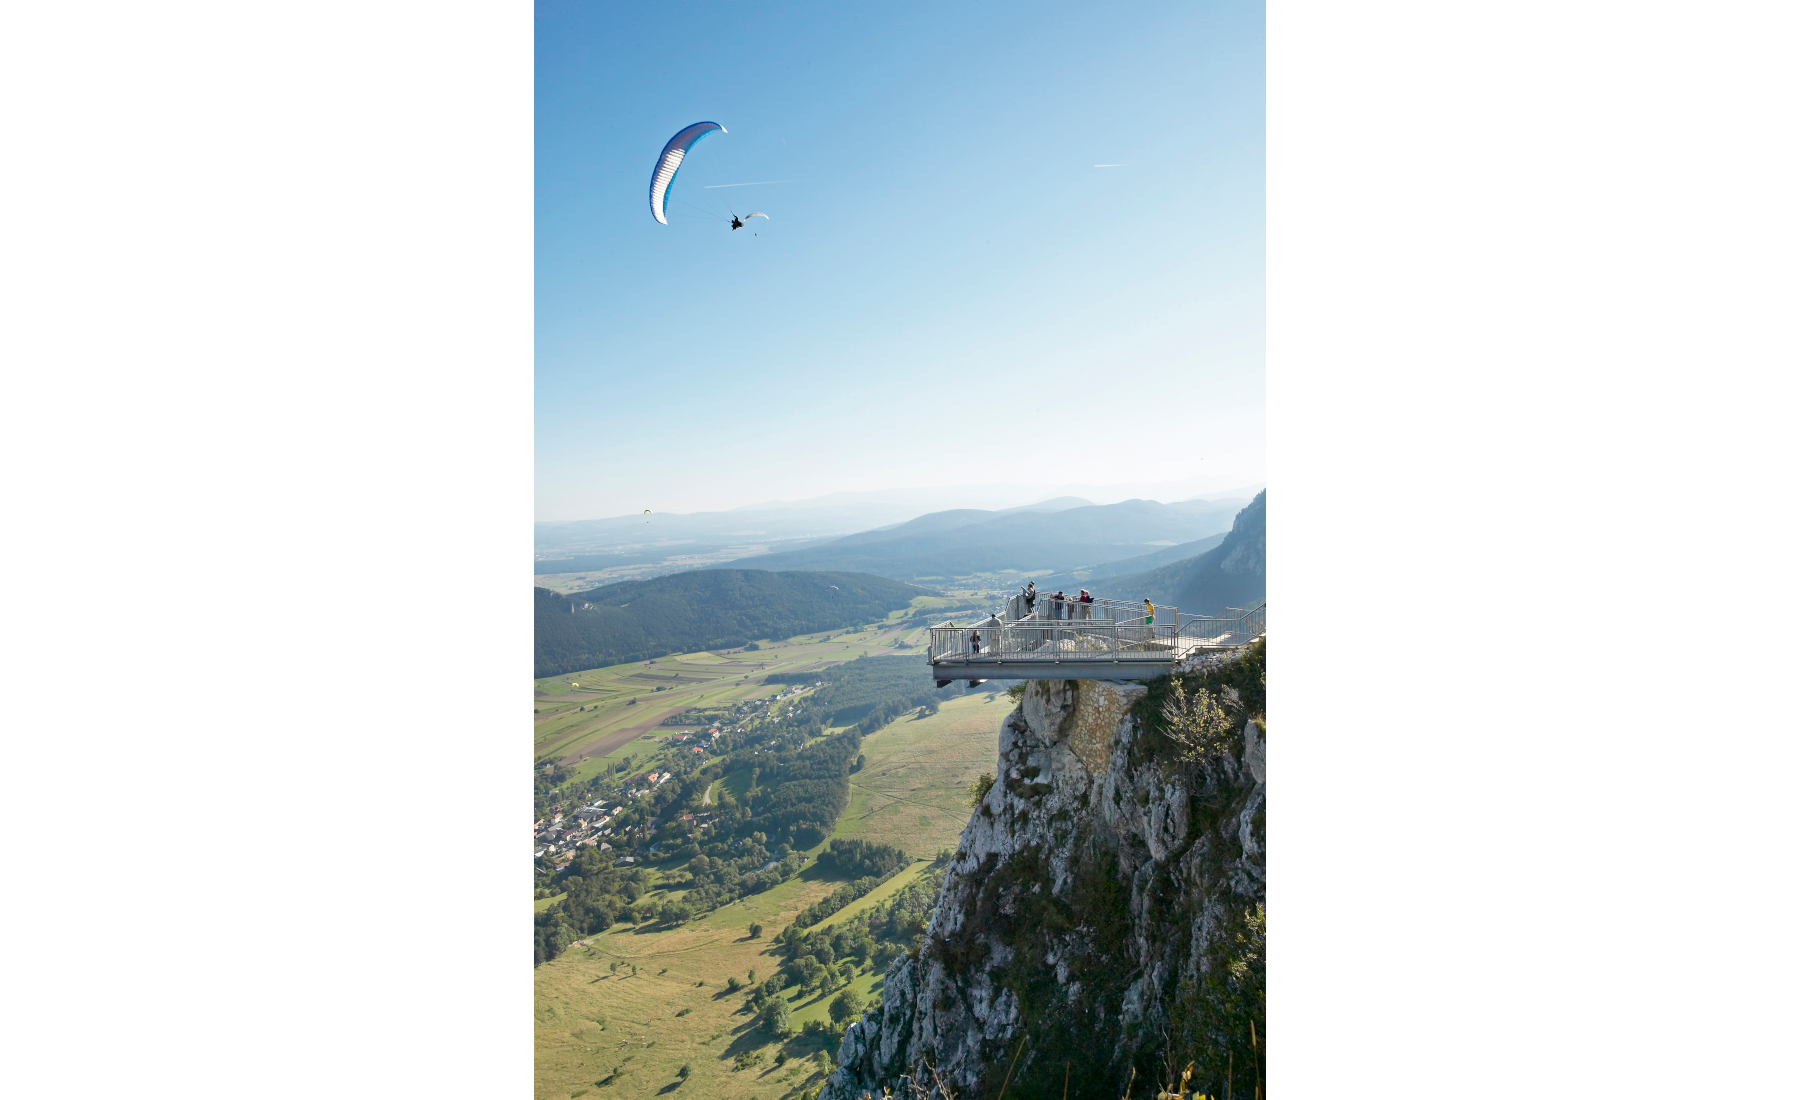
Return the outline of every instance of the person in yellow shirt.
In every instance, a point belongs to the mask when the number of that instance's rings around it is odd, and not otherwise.
[[[1153,625],[1155,608],[1151,601],[1146,597],[1143,602],[1146,614],[1145,625]]]

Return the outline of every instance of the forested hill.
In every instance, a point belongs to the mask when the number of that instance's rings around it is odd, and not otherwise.
[[[683,652],[740,646],[749,641],[846,627],[879,619],[928,591],[919,587],[865,574],[832,572],[773,572],[761,570],[723,569],[678,573],[649,580],[621,582],[567,597],[542,588],[535,589],[535,678]]]
[[[1228,607],[1245,607],[1264,599],[1266,592],[1266,489],[1236,516],[1231,529],[1217,547],[1195,557],[1136,574],[1095,580],[1090,586],[1097,596],[1131,602],[1147,598],[1158,604],[1172,604],[1184,612],[1209,615]]]

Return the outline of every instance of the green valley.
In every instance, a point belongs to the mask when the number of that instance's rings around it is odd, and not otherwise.
[[[954,845],[968,817],[965,787],[995,760],[998,728],[1011,703],[996,689],[932,689],[918,649],[930,622],[985,613],[989,599],[919,596],[873,625],[758,641],[757,648],[695,652],[542,678],[533,683],[539,827],[587,814],[551,846],[537,832],[539,964],[534,971],[537,1097],[646,1096],[696,1088],[707,1095],[775,1100],[817,1087],[824,1075],[818,1052],[833,1051],[845,1012],[880,997],[881,971],[923,930],[943,872],[932,861]],[[839,806],[822,833],[808,830],[812,806]],[[854,748],[832,780],[838,742]]]

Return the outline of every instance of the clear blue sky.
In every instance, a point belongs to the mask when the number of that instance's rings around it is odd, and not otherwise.
[[[1261,480],[1264,442],[1264,10],[1255,3],[1034,4],[958,3],[824,4],[539,4],[536,67],[536,395],[538,519],[590,518],[639,510],[690,511],[853,490],[1001,482],[1102,484],[1212,476],[1223,489]],[[673,200],[669,227],[652,220],[646,190],[661,145],[682,126],[707,119],[726,127],[697,146],[671,189],[676,201],[770,214],[737,233]]]

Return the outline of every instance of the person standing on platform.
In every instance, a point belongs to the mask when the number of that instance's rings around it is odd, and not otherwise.
[[[1147,597],[1143,600],[1146,616],[1145,620],[1145,625],[1153,625],[1154,619],[1155,607]]]
[[[979,630],[974,630],[971,635],[971,648],[973,656],[979,656],[981,645],[981,639]]]
[[[1091,617],[1093,598],[1086,589],[1082,589],[1077,602],[1081,604],[1079,617],[1083,620],[1089,620]]]

